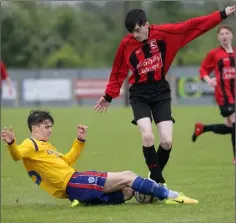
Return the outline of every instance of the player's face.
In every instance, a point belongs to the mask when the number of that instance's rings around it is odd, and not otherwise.
[[[232,40],[233,36],[231,31],[227,29],[223,28],[222,28],[217,35],[218,39],[218,41],[219,41],[221,45],[227,45],[231,44],[230,45],[232,44]]]
[[[147,21],[146,24],[141,26],[137,25],[135,27],[132,33],[133,37],[138,41],[141,42],[147,39],[148,38],[149,28],[149,24]]]
[[[39,139],[40,140],[44,141],[48,141],[51,135],[52,131],[52,125],[51,121],[47,120],[44,121],[44,122],[39,125],[35,126],[34,127],[34,133],[37,134],[37,135]]]

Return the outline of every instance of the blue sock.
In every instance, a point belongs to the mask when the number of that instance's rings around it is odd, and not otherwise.
[[[161,200],[166,199],[168,196],[169,190],[166,188],[162,186],[151,180],[140,177],[137,177],[134,181],[132,185],[132,189],[141,193],[154,196]]]

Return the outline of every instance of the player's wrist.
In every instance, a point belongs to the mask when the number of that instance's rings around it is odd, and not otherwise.
[[[110,103],[111,103],[112,99],[112,97],[108,94],[107,93],[103,96],[104,98],[104,99]]]
[[[15,141],[15,140],[14,138],[11,142],[7,142],[8,145],[12,145]]]
[[[77,137],[77,140],[81,142],[85,142],[86,140],[87,139],[83,139],[79,137]]]
[[[220,10],[220,15],[222,20],[226,19],[227,18],[226,9],[225,9],[221,11]]]

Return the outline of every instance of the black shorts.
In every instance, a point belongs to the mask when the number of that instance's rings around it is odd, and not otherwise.
[[[174,123],[174,119],[172,118],[171,105],[171,96],[169,84],[166,80],[156,82],[148,83],[140,83],[134,84],[129,88],[130,95],[129,100],[130,98],[130,103],[132,107],[134,117],[133,124],[137,124],[137,120],[142,119],[140,118],[149,117],[152,121],[152,117],[156,124],[162,121],[172,120]]]
[[[235,104],[225,104],[227,105],[219,106],[221,114],[224,118],[226,118],[233,114],[234,112],[235,114]]]

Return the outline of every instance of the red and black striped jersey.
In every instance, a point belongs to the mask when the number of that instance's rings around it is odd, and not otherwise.
[[[124,37],[121,42],[115,57],[109,81],[106,88],[105,94],[105,98],[111,101],[112,98],[116,98],[120,93],[120,89],[124,81],[128,74],[129,70],[131,70],[132,74],[129,79],[129,83],[131,84],[150,81],[158,81],[164,79],[171,65],[178,50],[183,47],[191,41],[214,27],[227,17],[224,9],[223,11],[217,11],[211,14],[191,19],[178,23],[158,25],[151,25],[149,29],[149,35],[147,40],[143,42],[138,41],[130,34]]]
[[[214,71],[215,76],[217,81],[217,85],[215,88],[215,95],[216,101],[218,105],[233,104],[235,103],[235,80],[236,73],[235,69],[236,63],[235,65],[236,55],[236,48],[234,48],[233,53],[227,53],[224,48],[220,47],[217,48],[212,50],[211,50],[203,61],[201,65],[200,72],[200,77],[202,78],[207,75],[209,75]]]

